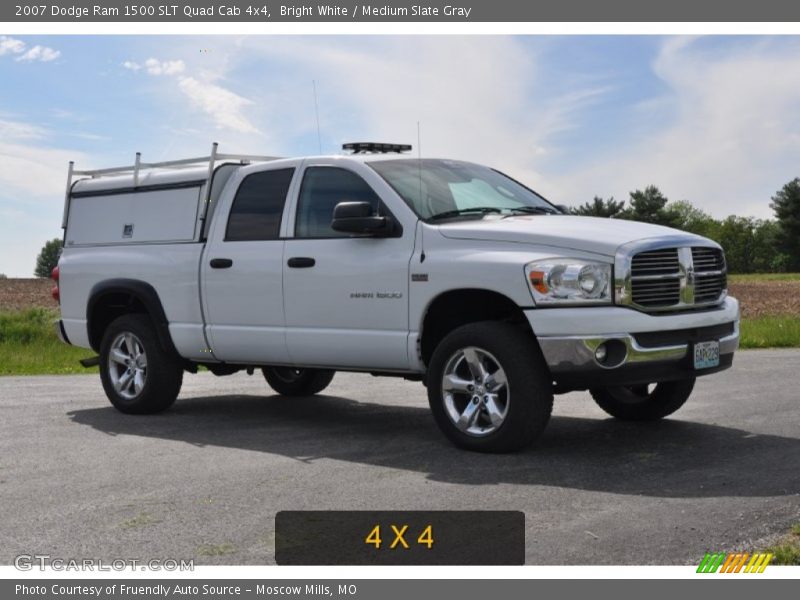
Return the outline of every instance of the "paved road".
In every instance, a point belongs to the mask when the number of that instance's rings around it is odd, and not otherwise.
[[[450,448],[434,426],[421,384],[340,373],[323,396],[292,400],[271,395],[260,376],[187,376],[179,402],[166,414],[144,417],[123,416],[108,405],[96,376],[0,377],[0,499],[0,564],[9,564],[18,553],[43,553],[66,558],[196,558],[196,564],[260,564],[273,562],[274,512],[284,509],[514,509],[526,511],[528,564],[685,564],[697,561],[707,549],[728,550],[785,530],[800,518],[800,401],[797,390],[800,351],[742,351],[731,371],[701,379],[691,400],[673,419],[654,424],[623,424],[606,417],[585,393],[557,397],[553,420],[541,441],[528,452],[489,457]]]

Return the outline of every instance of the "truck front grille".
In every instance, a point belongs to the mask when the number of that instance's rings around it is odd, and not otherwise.
[[[694,299],[696,303],[716,302],[727,287],[727,281],[725,260],[722,251],[714,248],[692,247],[692,254],[695,277]]]
[[[688,310],[716,305],[723,300],[727,292],[726,264],[723,252],[718,248],[711,246],[671,246],[650,249],[630,255],[627,263],[623,260],[623,278],[618,280],[618,302],[636,307],[648,312],[672,310]]]
[[[677,248],[668,248],[640,253],[633,257],[631,265],[631,286],[633,302],[644,307],[651,307],[670,306],[677,303],[680,298],[680,266]]]

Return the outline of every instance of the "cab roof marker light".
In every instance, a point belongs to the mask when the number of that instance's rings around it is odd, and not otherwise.
[[[412,150],[412,146],[408,144],[377,143],[375,142],[358,142],[356,143],[346,143],[342,145],[342,149],[346,151],[350,151],[354,154],[365,153],[397,153],[408,152]]]

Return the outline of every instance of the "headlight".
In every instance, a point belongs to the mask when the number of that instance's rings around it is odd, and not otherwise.
[[[534,299],[537,304],[602,304],[611,302],[611,265],[575,259],[556,258],[528,264],[524,270]]]

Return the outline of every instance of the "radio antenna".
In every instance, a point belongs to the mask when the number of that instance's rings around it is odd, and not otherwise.
[[[419,199],[418,199],[420,210],[423,206],[423,200],[422,193],[423,189],[422,178],[422,164],[421,141],[421,125],[420,121],[417,121],[417,138],[418,160]],[[420,229],[420,244],[421,248],[420,257],[420,263],[424,262],[426,257],[424,246],[424,227]]]
[[[421,144],[421,126],[420,121],[417,121],[417,137],[418,159],[418,170],[419,192],[419,201],[421,206],[423,201],[422,194],[423,187],[422,182],[422,166],[421,159],[422,161]]]
[[[319,154],[322,154],[322,148],[321,137],[320,124],[318,104],[317,94],[316,81],[312,80],[314,100],[316,121],[317,131],[318,136]]]

